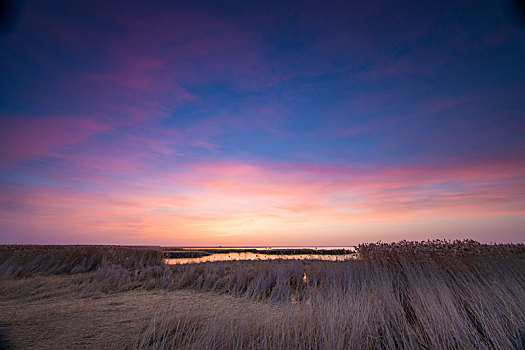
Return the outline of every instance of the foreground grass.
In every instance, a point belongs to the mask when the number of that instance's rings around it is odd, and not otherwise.
[[[139,337],[153,319],[160,317],[169,311],[172,316],[184,317],[190,314],[195,317],[210,318],[225,310],[232,312],[279,312],[283,309],[278,305],[266,303],[254,303],[243,298],[187,290],[167,291],[158,289],[148,290],[136,289],[123,292],[109,293],[101,293],[88,297],[80,297],[69,283],[69,276],[35,276],[22,279],[10,280],[4,284],[4,293],[0,295],[0,330],[3,336],[0,349],[134,349],[141,343]],[[36,286],[39,288],[20,295],[19,291]]]
[[[276,348],[325,349],[525,349],[525,247],[521,245],[482,245],[472,241],[454,242],[433,242],[361,245],[358,249],[360,260],[339,262],[319,261],[238,261],[168,266],[163,264],[161,250],[112,247],[4,247],[0,250],[0,276],[5,281],[31,280],[59,274],[68,277],[68,295],[86,298],[125,291],[163,290],[168,291],[187,289],[203,292],[203,302],[212,295],[219,295],[240,297],[256,307],[231,309],[224,305],[218,307],[219,312],[203,312],[203,307],[180,312],[180,307],[163,306],[137,334],[129,335],[134,339],[128,346],[135,348],[172,349],[272,349]],[[17,295],[28,294],[28,286],[18,286]],[[274,305],[287,312],[277,312],[267,305]],[[11,284],[10,293],[17,289]]]

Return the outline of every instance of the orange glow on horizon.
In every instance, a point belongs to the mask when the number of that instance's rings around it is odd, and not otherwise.
[[[198,164],[163,178],[156,176],[138,182],[106,184],[112,189],[107,192],[37,186],[21,189],[11,197],[24,211],[11,210],[10,215],[1,219],[7,225],[24,222],[23,226],[29,231],[38,232],[52,243],[59,238],[52,238],[54,232],[64,235],[67,242],[99,242],[130,244],[199,245],[339,245],[355,244],[360,241],[386,239],[402,232],[424,238],[426,232],[444,230],[448,223],[455,223],[457,228],[473,230],[472,237],[488,235],[487,229],[493,223],[506,221],[511,228],[519,230],[520,217],[523,213],[523,197],[518,195],[523,188],[523,180],[518,176],[523,170],[521,164],[509,162],[504,169],[487,169],[482,165],[448,169],[422,168],[369,169],[353,172],[327,168],[313,168],[295,171],[288,169],[280,170],[277,166],[267,167],[230,163]]]

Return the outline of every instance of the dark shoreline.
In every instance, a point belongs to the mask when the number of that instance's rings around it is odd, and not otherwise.
[[[357,251],[346,249],[313,249],[309,248],[287,249],[265,249],[245,248],[247,249],[239,248],[208,248],[203,249],[199,248],[182,248],[175,250],[164,250],[163,254],[165,258],[197,258],[207,256],[214,254],[246,253],[262,254],[267,255],[344,255],[355,254]]]

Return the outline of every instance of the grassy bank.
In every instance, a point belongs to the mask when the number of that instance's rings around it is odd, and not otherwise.
[[[233,349],[272,349],[276,348],[377,349],[525,349],[525,245],[484,245],[471,241],[455,242],[434,241],[430,242],[401,242],[394,244],[368,244],[357,247],[360,259],[340,262],[287,260],[279,261],[236,261],[168,266],[163,265],[161,249],[114,247],[21,247],[5,246],[0,249],[0,278],[10,282],[56,274],[68,276],[72,295],[83,290],[117,293],[122,291],[152,289],[172,291],[186,289],[238,297],[252,303],[259,312],[225,309],[211,315],[205,312],[182,312],[165,307],[152,318],[150,323],[137,334],[133,334],[132,348]],[[270,304],[287,308],[285,313],[277,313],[263,306]]]
[[[78,291],[81,295],[89,296],[96,292],[117,292],[140,288],[138,289],[168,288],[172,283],[172,272],[164,263],[161,249],[153,248],[110,246],[46,246],[13,245],[9,246],[0,246],[0,281],[38,276],[66,275],[70,276],[71,291]],[[5,286],[4,282],[0,287],[0,293]],[[26,291],[22,290],[18,292],[24,293]]]

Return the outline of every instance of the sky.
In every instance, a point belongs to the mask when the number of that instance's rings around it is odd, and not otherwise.
[[[503,1],[276,1],[218,3],[214,1],[32,1],[12,2],[0,28],[0,243],[187,245],[199,246],[352,245],[364,242],[436,239],[473,239],[483,242],[525,242],[525,15],[513,2]]]

